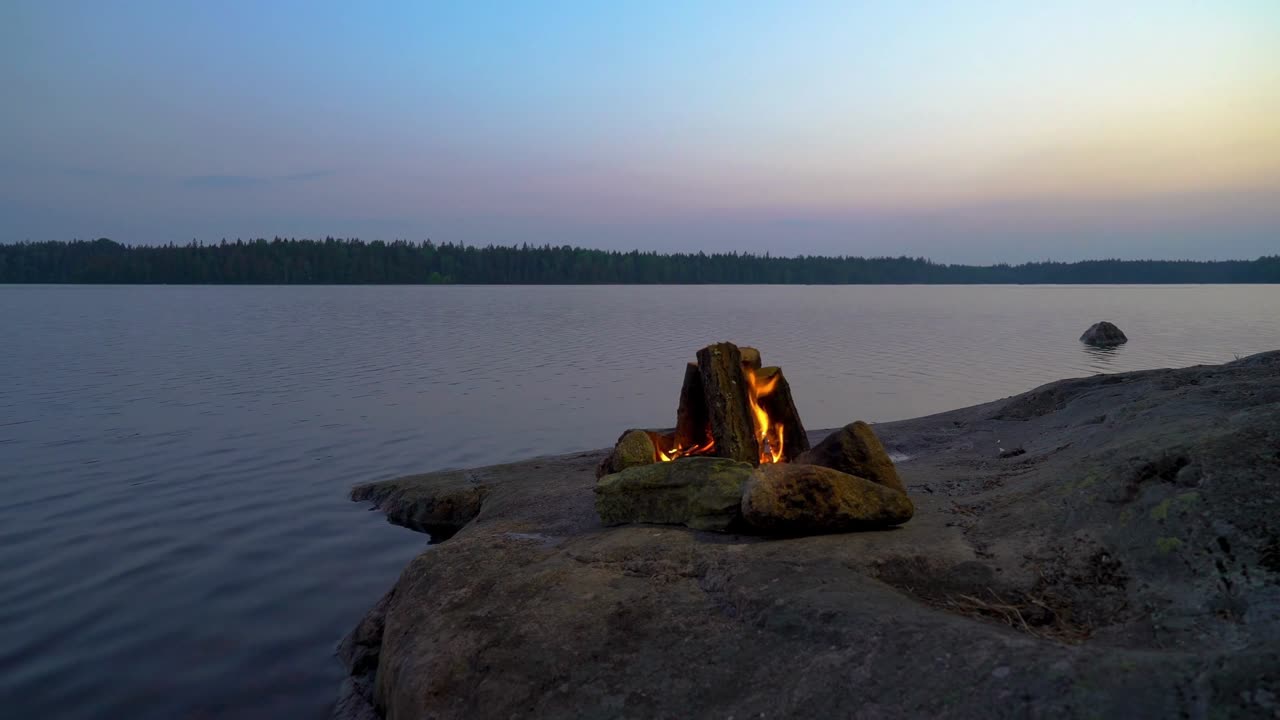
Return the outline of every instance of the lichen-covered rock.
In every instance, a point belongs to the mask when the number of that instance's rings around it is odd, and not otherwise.
[[[1095,346],[1114,346],[1127,342],[1127,336],[1115,325],[1108,321],[1102,321],[1093,325],[1083,333],[1080,339],[1084,343]]]
[[[742,512],[744,521],[752,528],[763,532],[790,535],[806,535],[881,528],[904,523],[914,515],[914,506],[905,494],[873,482],[828,468],[815,465],[774,464],[757,467],[742,493]]]
[[[623,433],[608,456],[599,465],[596,472],[596,477],[600,478],[606,475],[619,472],[634,466],[651,464],[657,462],[656,451],[651,434],[646,431],[633,429]]]
[[[596,509],[604,525],[635,523],[681,524],[694,529],[724,531],[739,518],[743,487],[752,474],[752,465],[722,458],[695,457],[635,467],[603,477],[596,484]]]
[[[906,494],[906,490],[892,461],[878,438],[867,423],[858,420],[833,433],[816,446],[796,458],[797,463],[818,465],[868,480]]]

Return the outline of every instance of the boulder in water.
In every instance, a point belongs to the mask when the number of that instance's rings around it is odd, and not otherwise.
[[[1127,337],[1117,326],[1108,321],[1102,321],[1093,325],[1084,332],[1080,338],[1082,342],[1090,345],[1102,347],[1115,346],[1127,342]]]

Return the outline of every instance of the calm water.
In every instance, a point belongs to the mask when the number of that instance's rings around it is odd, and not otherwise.
[[[766,364],[782,364],[808,427],[909,417],[1002,397],[1060,377],[1227,360],[1280,346],[1280,286],[1102,287],[32,287],[0,287],[0,707],[7,718],[324,718],[341,675],[332,648],[426,541],[345,500],[350,484],[424,470],[480,464],[606,446],[627,426],[672,424],[683,365],[698,347],[723,338],[761,348]],[[1111,353],[1087,350],[1076,339],[1089,323],[1111,318],[1130,335],[1131,343]]]

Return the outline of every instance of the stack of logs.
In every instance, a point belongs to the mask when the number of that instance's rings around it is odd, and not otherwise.
[[[680,395],[674,432],[629,431],[620,438],[614,452],[600,466],[598,476],[618,471],[643,462],[647,453],[651,462],[695,455],[721,457],[758,465],[764,462],[790,462],[809,448],[808,437],[795,406],[788,383],[779,367],[763,367],[760,354],[756,349],[722,341],[697,351],[697,362],[687,364]]]

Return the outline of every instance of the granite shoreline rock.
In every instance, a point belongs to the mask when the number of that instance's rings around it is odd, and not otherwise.
[[[909,458],[895,463],[916,510],[910,522],[890,531],[778,539],[657,525],[602,526],[595,507],[595,470],[603,451],[368,484],[357,494],[389,509],[388,519],[420,527],[440,522],[458,532],[419,555],[343,646],[350,674],[336,712],[340,718],[656,717],[1253,718],[1275,717],[1280,678],[1280,361],[1279,350],[1220,365],[1126,373],[1060,381],[1009,398],[933,416],[873,426],[885,449]],[[991,448],[1022,447],[1021,455],[997,460]]]
[[[392,523],[430,534],[436,542],[446,539],[461,529],[478,514],[488,489],[471,471],[461,470],[410,476],[389,481],[359,484],[353,488],[349,496],[352,501],[369,501],[384,513]]]

